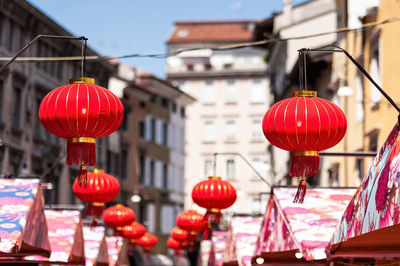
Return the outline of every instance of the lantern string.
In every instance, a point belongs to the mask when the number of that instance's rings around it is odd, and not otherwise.
[[[318,37],[326,35],[342,33],[361,31],[377,26],[400,21],[400,17],[394,17],[377,22],[363,24],[361,27],[355,28],[351,28],[345,27],[337,29],[332,31],[324,32],[313,34],[289,37],[287,38],[268,38],[260,41],[248,42],[225,45],[214,47],[199,47],[177,50],[179,51],[164,53],[139,53],[123,55],[111,56],[102,56],[94,55],[85,57],[88,60],[92,60],[96,61],[107,60],[123,59],[127,58],[146,57],[153,58],[162,59],[166,58],[170,56],[175,56],[188,51],[193,51],[205,49],[209,49],[215,51],[230,50],[264,45],[272,43],[280,42],[284,42],[292,40],[298,40]],[[20,57],[15,60],[17,61],[73,61],[82,60],[82,56],[70,56],[68,57]],[[0,57],[0,61],[7,61],[11,59],[11,57]]]

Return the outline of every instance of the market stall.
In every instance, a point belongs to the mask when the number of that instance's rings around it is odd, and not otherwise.
[[[223,263],[223,257],[226,247],[226,245],[227,231],[214,231],[212,232],[211,243],[211,248],[209,257],[209,261],[208,265],[211,266],[221,266]]]
[[[108,255],[107,244],[105,240],[105,227],[99,226],[94,227],[84,226],[83,228],[83,232],[85,252],[85,257],[86,265],[90,266],[95,265],[101,263],[108,264]]]
[[[349,201],[356,190],[344,188],[311,188],[307,190],[307,195],[303,204],[293,203],[293,199],[297,191],[297,188],[286,188],[274,187],[266,211],[257,242],[253,259],[253,263],[264,264],[287,264],[306,263],[311,260],[314,263],[324,263],[326,258],[325,249]]]
[[[252,217],[246,216],[242,217],[233,217],[230,224],[227,236],[226,244],[226,248],[224,254],[223,261],[224,261],[223,265],[251,265],[251,260],[254,253],[255,246],[260,229],[260,226],[262,221],[262,217]]]
[[[48,229],[44,212],[44,203],[39,179],[0,179],[0,256],[7,257],[32,255],[34,254],[49,257],[51,249],[48,237]]]
[[[400,127],[397,123],[374,160],[368,172],[347,207],[342,217],[339,225],[337,229],[334,233],[329,245],[327,251],[331,259],[344,258],[357,258],[361,257],[378,259],[385,258],[400,258],[400,241],[398,236],[400,235],[400,189]]]
[[[122,237],[108,236],[105,239],[107,244],[108,260],[108,262],[110,266],[117,265],[129,265],[129,260],[127,254],[127,246],[126,239],[125,241]]]

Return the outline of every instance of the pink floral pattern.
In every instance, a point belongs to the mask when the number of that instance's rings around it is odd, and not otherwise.
[[[108,263],[108,256],[107,245],[105,241],[105,227],[97,226],[92,228],[88,226],[83,226],[83,232],[85,252],[85,257],[86,265],[91,266],[95,265],[97,262]]]
[[[209,257],[208,266],[222,266],[223,262],[223,257],[226,247],[227,232],[225,231],[214,231],[213,233],[212,231],[211,244],[211,248]]]
[[[368,172],[346,210],[337,229],[334,234],[330,242],[331,245],[346,241],[347,239],[379,229],[399,223],[400,197],[400,191],[399,187],[400,183],[400,126],[396,124],[374,160]]]
[[[274,188],[273,192],[264,216],[263,226],[260,231],[259,237],[254,255],[259,255],[263,252],[273,252],[286,251],[298,249],[303,253],[303,257],[307,260],[317,260],[326,258],[325,249],[345,209],[356,190],[350,189],[309,188],[303,204],[297,204],[292,202],[297,190],[296,188]]]

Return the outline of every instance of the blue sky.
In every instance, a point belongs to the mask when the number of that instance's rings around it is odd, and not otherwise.
[[[269,17],[274,12],[280,12],[282,8],[282,0],[205,0],[199,1],[177,0],[92,0],[27,0],[74,35],[78,36],[83,35],[89,38],[88,46],[102,55],[122,55],[136,53],[151,53],[166,52],[165,42],[173,30],[175,20],[212,20],[235,19],[261,19]],[[161,77],[165,77],[165,60],[152,58],[129,58],[120,61],[156,74]],[[305,0],[293,0],[294,5]]]

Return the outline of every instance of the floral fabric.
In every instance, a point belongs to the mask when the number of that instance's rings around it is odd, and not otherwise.
[[[105,227],[97,226],[92,228],[88,226],[84,226],[83,229],[86,265],[91,266],[95,265],[98,262],[108,263],[108,256],[107,245],[105,239]]]
[[[222,266],[223,262],[223,257],[226,247],[227,232],[225,231],[214,231],[213,233],[212,231],[211,244],[211,248],[208,266]]]
[[[258,255],[262,252],[274,252],[298,249],[303,253],[303,257],[307,260],[318,260],[326,258],[325,249],[338,223],[343,212],[356,190],[350,189],[308,188],[304,204],[292,203],[298,188],[274,188],[273,193],[268,204],[256,246],[256,251],[254,255]]]
[[[330,242],[330,245],[345,241],[350,238],[354,237],[379,229],[400,223],[400,133],[400,126],[396,124],[374,160],[368,172],[347,207],[341,219],[341,221]]]
[[[211,245],[212,244],[211,240],[202,240],[200,244],[200,254],[198,264],[200,266],[208,266],[209,258],[210,257]]]

